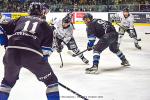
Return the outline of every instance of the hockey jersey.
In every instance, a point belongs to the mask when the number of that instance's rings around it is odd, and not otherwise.
[[[118,14],[118,18],[119,17],[121,22],[121,26],[124,26],[130,29],[133,29],[134,27],[134,16],[132,14],[128,14],[130,15],[126,18],[124,16],[122,12]]]
[[[100,19],[94,19],[93,21],[88,23],[87,25],[86,32],[87,30],[87,34],[88,36],[92,36],[93,33],[94,35],[95,36],[98,38],[101,38],[104,34],[108,34],[112,31],[116,31],[113,25],[108,21],[107,21]]]
[[[16,21],[14,20],[9,21],[9,23],[4,25],[2,25],[7,34],[11,34],[11,36],[8,41],[8,47],[6,48],[12,48],[23,49],[31,51],[36,53],[42,56],[43,56],[43,53],[41,48],[43,47],[47,48],[51,48],[52,47],[53,37],[53,32],[52,30],[46,21],[42,20],[42,19],[35,16],[24,16],[26,17],[21,17],[17,20]]]
[[[74,29],[71,23],[67,28],[63,28],[62,22],[63,24],[62,20],[58,20],[54,23],[54,27],[57,28],[55,30],[57,37],[59,37],[61,39],[66,38],[73,37],[73,29]]]

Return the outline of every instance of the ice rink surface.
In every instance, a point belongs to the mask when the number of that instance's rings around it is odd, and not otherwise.
[[[92,67],[92,51],[89,51],[83,54],[90,60],[90,64],[86,65],[77,57],[71,57],[67,52],[67,48],[65,47],[62,53],[64,63],[64,67],[60,68],[61,63],[59,54],[55,51],[49,59],[49,61],[52,67],[60,82],[77,92],[85,96],[90,100],[150,100],[150,94],[149,96],[150,90],[150,35],[145,35],[145,32],[150,32],[150,27],[136,27],[138,37],[143,40],[139,43],[142,47],[142,50],[137,50],[134,46],[133,40],[129,37],[127,32],[124,37],[120,48],[127,58],[131,65],[130,68],[125,68],[120,65],[121,61],[117,57],[117,56],[112,53],[107,49],[101,54],[101,58],[100,62],[99,67],[100,74],[97,75],[85,74],[85,68]],[[12,89],[9,100],[47,100],[45,94],[46,87],[43,83],[39,82],[33,74],[26,69],[22,68],[20,73],[20,77],[13,89]],[[75,27],[74,36],[78,46],[81,51],[86,49],[86,42],[87,42],[85,29],[85,25],[76,25]],[[61,100],[82,100],[67,90],[61,87],[59,87],[61,98]],[[4,72],[3,67],[2,59],[4,54],[4,48],[0,47],[1,54],[0,57],[0,80],[2,80]]]

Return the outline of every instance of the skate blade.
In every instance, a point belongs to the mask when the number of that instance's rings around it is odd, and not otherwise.
[[[122,65],[123,67],[127,68],[131,68],[129,66],[131,65],[129,64],[127,65]]]
[[[101,73],[97,70],[98,71],[87,71],[84,73],[89,74],[97,74]]]
[[[89,65],[89,62],[87,63],[84,62],[84,64]]]
[[[135,47],[139,50],[141,50],[141,48]]]

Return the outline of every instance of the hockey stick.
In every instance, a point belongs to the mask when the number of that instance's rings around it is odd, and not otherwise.
[[[120,25],[119,23],[115,22],[115,23],[127,32],[128,29]],[[134,38],[138,41],[141,41],[141,39]],[[128,33],[130,34],[129,31]]]
[[[75,57],[89,50],[87,49],[84,50],[76,54],[73,54],[69,53],[74,57]]]
[[[61,61],[60,69],[61,68],[63,67],[63,60],[61,54],[62,53],[59,53]]]
[[[60,68],[64,67],[63,66],[63,61],[62,57],[61,52],[58,52],[60,57],[61,63]],[[59,46],[56,38],[56,34],[54,37],[56,44],[56,48],[60,47]],[[52,33],[55,34],[55,32]]]
[[[150,33],[144,33],[146,34],[150,34]]]
[[[58,83],[59,85],[71,92],[84,100],[88,100],[88,99],[78,93],[66,86],[59,82]]]

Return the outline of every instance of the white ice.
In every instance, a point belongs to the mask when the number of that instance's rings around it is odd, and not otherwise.
[[[83,54],[87,57],[90,61],[90,65],[86,65],[77,57],[74,58],[67,54],[67,48],[64,48],[62,55],[64,63],[64,67],[60,68],[61,63],[58,52],[57,54],[55,51],[49,59],[49,61],[52,67],[60,82],[82,95],[87,96],[89,100],[150,100],[150,94],[149,96],[150,90],[150,35],[145,35],[144,32],[150,32],[150,27],[136,27],[137,33],[138,33],[138,37],[142,39],[140,43],[142,50],[137,50],[134,46],[133,40],[126,34],[123,39],[121,46],[121,51],[125,54],[131,65],[130,68],[124,68],[120,65],[120,61],[117,56],[112,53],[107,49],[101,54],[101,58],[100,62],[99,67],[100,74],[94,75],[85,74],[85,68],[92,67],[92,50]],[[17,82],[12,90],[10,95],[9,100],[47,100],[45,93],[46,88],[44,84],[38,81],[34,75],[23,67],[20,73],[20,78]],[[86,38],[85,25],[75,25],[76,29],[74,32],[75,39],[77,42],[77,44],[81,51],[85,49],[87,40]],[[83,100],[60,86],[59,87],[61,98],[61,100]],[[0,54],[1,52],[0,59],[0,80],[2,80],[4,72],[4,67],[2,61],[4,53],[3,47],[0,47]]]

